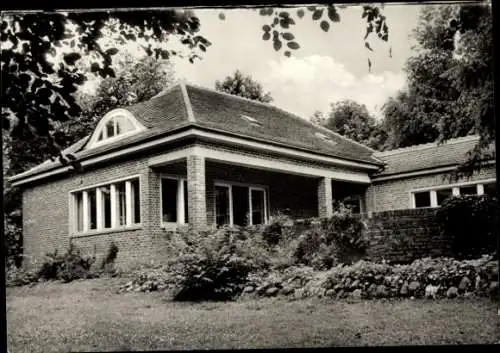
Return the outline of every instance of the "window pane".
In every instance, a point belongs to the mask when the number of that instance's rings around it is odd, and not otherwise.
[[[78,233],[83,231],[83,193],[79,192],[80,193],[75,194],[76,208],[77,228]]]
[[[115,135],[114,126],[114,122],[113,120],[109,120],[106,125],[107,137],[109,138],[114,136]]]
[[[416,208],[429,207],[431,206],[430,196],[430,192],[428,191],[424,192],[418,192],[414,194],[415,200],[415,206]]]
[[[97,225],[96,220],[97,213],[96,206],[96,191],[95,189],[93,190],[89,190],[88,193],[89,216],[89,229],[96,229]]]
[[[460,195],[476,195],[477,193],[477,186],[475,185],[471,185],[469,186],[464,186],[459,188],[460,192]]]
[[[230,212],[229,205],[229,187],[216,185],[215,188],[215,194],[216,216],[216,223],[218,226],[230,223],[230,219],[229,212]]]
[[[244,226],[248,224],[249,220],[249,188],[241,186],[234,185],[232,186],[233,200],[233,222],[235,225]]]
[[[101,187],[102,203],[103,207],[103,214],[102,216],[104,220],[104,228],[111,228],[111,207],[110,190],[110,186],[103,186],[105,187]]]
[[[437,202],[438,206],[442,204],[447,198],[452,196],[452,189],[439,189],[441,190],[436,190],[437,200]]]
[[[496,197],[497,196],[497,192],[496,183],[495,181],[494,183],[484,184],[484,194],[488,195],[492,197]]]
[[[184,180],[184,207],[185,219],[185,223],[187,223],[189,222],[188,213],[188,195],[187,184],[187,180]]]
[[[265,206],[264,191],[262,190],[251,190],[252,213],[252,224],[256,225],[257,224],[263,224],[265,221]]]
[[[162,195],[162,222],[177,222],[177,180],[164,178],[161,183]]]
[[[126,201],[125,186],[125,182],[121,182],[116,184],[116,192],[118,200],[117,201],[117,206],[118,208],[117,212],[118,220],[117,224],[121,226],[126,225]]]
[[[98,136],[97,141],[99,141],[103,140],[103,136],[104,132],[102,131],[101,131]]]
[[[140,199],[139,180],[135,179],[131,181],[131,190],[132,194],[131,197],[132,203],[131,201],[132,210],[131,215],[132,213],[132,224],[136,223],[134,224],[140,223]]]
[[[128,118],[124,117],[118,117],[114,119],[116,119],[117,127],[117,135],[120,134],[128,132],[134,130],[134,126],[130,120]]]

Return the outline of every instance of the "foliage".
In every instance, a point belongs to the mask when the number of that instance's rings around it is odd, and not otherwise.
[[[351,139],[374,149],[378,150],[382,149],[386,138],[385,132],[373,116],[371,116],[366,106],[351,100],[344,100],[331,105],[331,110],[325,118],[320,112],[316,112],[310,120],[320,125]]]
[[[457,176],[467,176],[481,167],[481,163],[484,159],[492,157],[490,146],[495,139],[493,111],[493,58],[491,6],[487,4],[426,6],[420,15],[420,21],[413,34],[418,44],[414,48],[417,54],[407,60],[405,68],[408,79],[408,87],[386,103],[384,107],[384,127],[388,135],[388,148],[396,148],[436,141],[443,142],[451,138],[465,136],[469,134],[480,134],[480,141],[469,153],[469,160],[457,169]]]
[[[60,146],[64,144],[64,135],[57,131],[58,124],[80,116],[81,110],[75,98],[78,87],[86,81],[88,71],[82,69],[81,60],[86,60],[89,72],[104,77],[115,77],[113,57],[119,52],[118,48],[110,45],[125,45],[142,41],[145,52],[149,55],[166,59],[177,52],[164,48],[163,44],[173,35],[179,36],[182,43],[190,50],[189,57],[190,62],[199,57],[195,50],[205,51],[210,42],[203,37],[196,34],[199,30],[199,21],[192,11],[166,10],[161,12],[141,11],[108,12],[43,13],[13,14],[3,17],[1,29],[2,54],[1,59],[2,81],[2,113],[3,127],[22,139],[28,136],[40,136],[49,141],[51,156],[58,156],[62,163],[76,165],[71,158],[62,155]],[[100,40],[104,37],[108,40],[107,45]]]
[[[486,195],[467,195],[451,197],[444,201],[436,215],[443,232],[452,239],[453,252],[460,258],[467,258],[494,251],[497,245],[498,211],[497,199]]]
[[[192,256],[184,257],[183,262],[184,279],[179,285],[177,292],[173,300],[182,301],[217,300],[230,300],[242,291],[246,282],[246,278],[251,269],[250,264],[245,259],[235,256],[232,235],[225,229],[222,230],[207,234],[205,238],[200,239],[199,245],[194,249]]]
[[[88,278],[92,277],[91,267],[95,261],[95,256],[82,256],[80,250],[71,243],[66,252],[62,254],[58,254],[56,250],[54,253],[48,253],[46,256],[46,260],[37,272],[37,277],[46,280],[61,280],[64,282],[70,282],[74,280]]]
[[[340,21],[340,16],[337,10],[343,6],[339,5],[330,4],[328,5],[308,6],[304,8],[300,7],[293,10],[286,8],[274,8],[268,7],[259,9],[259,15],[270,18],[270,22],[262,27],[263,32],[262,39],[266,41],[270,40],[275,51],[283,50],[283,55],[287,57],[291,56],[292,51],[300,49],[299,39],[293,33],[293,27],[302,19],[307,18],[306,14],[309,13],[312,20],[318,23],[320,29],[325,32],[328,32],[332,25]],[[387,42],[389,38],[389,28],[386,22],[386,18],[382,13],[383,3],[380,6],[368,5],[363,6],[361,16],[366,23],[366,29],[364,37],[364,45],[367,50],[373,51],[369,43],[368,38],[374,35],[381,40]],[[369,70],[372,65],[368,58]],[[221,19],[226,18],[223,15]]]
[[[6,268],[6,286],[8,287],[28,285],[37,281],[36,273],[32,271],[26,270],[25,268],[16,266],[13,264],[9,264]]]
[[[325,241],[329,244],[336,242],[338,246],[348,247],[359,251],[363,251],[368,247],[368,242],[363,231],[365,226],[361,218],[352,214],[352,212],[343,205],[341,203],[337,209],[330,218],[323,220],[322,225],[325,232]]]
[[[274,101],[269,92],[265,93],[261,84],[254,80],[252,78],[250,75],[244,75],[240,70],[236,70],[231,76],[227,76],[223,81],[216,81],[215,86],[216,90],[223,92],[266,103]]]
[[[113,276],[117,274],[115,264],[119,249],[117,245],[113,242],[111,242],[108,248],[106,255],[101,264],[101,270],[108,274],[112,275]]]
[[[276,245],[282,240],[289,225],[293,222],[290,217],[284,214],[280,213],[271,218],[269,223],[264,228],[262,232],[262,236],[265,241],[271,246]]]

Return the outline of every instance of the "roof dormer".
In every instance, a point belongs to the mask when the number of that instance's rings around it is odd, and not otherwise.
[[[137,133],[146,129],[130,112],[124,109],[114,109],[102,118],[95,129],[87,145],[86,149],[97,147],[126,137]]]

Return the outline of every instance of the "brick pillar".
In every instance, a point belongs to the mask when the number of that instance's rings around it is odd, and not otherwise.
[[[332,189],[331,178],[326,177],[319,180],[318,185],[318,217],[323,218],[327,217],[331,217],[333,213],[332,196]]]
[[[188,209],[188,217],[190,226],[197,230],[207,227],[206,195],[205,166],[205,157],[194,155],[187,156],[187,165]]]

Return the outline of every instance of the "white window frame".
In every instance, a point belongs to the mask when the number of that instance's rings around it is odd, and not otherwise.
[[[264,224],[269,224],[269,214],[270,202],[268,196],[268,186],[264,185],[236,182],[219,180],[215,180],[214,183],[213,209],[215,218],[214,223],[216,223],[216,207],[215,188],[216,186],[227,187],[229,190],[229,215],[230,221],[229,226],[234,226],[234,218],[233,199],[232,186],[239,186],[248,187],[249,216],[249,225],[253,225],[252,214],[251,194],[251,190],[258,190],[264,192]]]
[[[452,189],[452,196],[460,196],[460,187],[472,186],[475,185],[476,187],[476,195],[484,195],[484,185],[496,182],[496,178],[491,178],[475,181],[471,181],[449,184],[445,184],[437,186],[422,188],[414,189],[409,192],[410,196],[410,208],[416,209],[415,193],[426,192],[430,192],[430,197],[431,205],[428,207],[418,207],[421,208],[435,208],[440,206],[437,203],[437,195],[435,191],[445,189]]]
[[[138,228],[142,227],[143,218],[142,209],[142,194],[140,190],[142,183],[142,179],[141,175],[134,175],[99,183],[69,191],[69,235],[74,236],[98,233],[107,232],[113,232],[133,228]],[[117,217],[116,206],[117,206],[116,183],[126,182],[126,197],[129,199],[129,203],[126,207],[127,213],[125,225],[119,225]],[[99,200],[100,188],[106,186],[110,186],[111,227],[104,228],[105,221],[103,218],[102,206],[103,208],[102,200]],[[138,179],[139,187],[139,204],[140,222],[136,223],[132,223],[131,203],[134,201],[131,198],[131,182]],[[88,192],[92,190],[96,190],[96,229],[89,229],[90,211],[88,200]],[[83,223],[82,231],[78,231],[77,193],[82,193]],[[127,189],[129,194],[127,197]]]
[[[88,143],[86,148],[92,148],[100,146],[105,144],[110,143],[137,133],[146,129],[130,112],[124,109],[118,108],[120,109],[115,109],[108,113],[100,120],[95,129]],[[134,129],[130,131],[116,135],[116,134],[112,137],[107,138],[107,130],[106,126],[109,121],[121,116],[124,117],[130,121],[134,127]],[[99,136],[102,132],[103,138],[102,140],[98,140]],[[113,124],[115,132],[116,130],[116,119]]]
[[[184,182],[188,183],[187,182],[187,178],[185,176],[181,176],[168,174],[160,174],[160,220],[161,226],[165,228],[175,225],[182,225],[189,224],[185,218],[185,213],[184,213],[186,201],[184,195]],[[176,206],[177,212],[177,222],[164,222],[163,218],[162,181],[164,179],[177,180]]]

